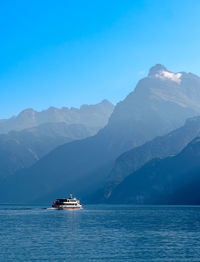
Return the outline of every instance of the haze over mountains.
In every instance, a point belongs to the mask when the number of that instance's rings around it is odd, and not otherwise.
[[[73,125],[77,124],[84,125],[88,130],[91,129],[91,133],[95,133],[101,128],[105,126],[114,108],[114,107],[108,100],[104,100],[100,103],[95,105],[81,105],[80,109],[76,108],[70,108],[64,107],[60,109],[59,108],[51,107],[49,109],[38,112],[32,109],[26,109],[16,116],[12,117],[8,119],[4,119],[0,121],[0,133],[6,133],[12,130],[16,130],[17,131],[37,126],[48,123],[58,123],[62,122],[68,125]]]
[[[91,135],[91,130],[87,130],[87,128],[83,125],[69,125],[62,123],[48,123],[40,125],[36,127],[31,128],[20,131],[11,131],[7,134],[0,134],[0,153],[1,157],[0,168],[0,179],[4,177],[8,176],[12,174],[19,169],[25,168],[30,166],[37,161],[42,157],[58,146],[71,141],[79,139],[82,139]]]
[[[58,147],[42,158],[29,168],[25,169],[14,174],[12,178],[7,178],[0,187],[1,191],[0,195],[1,201],[28,202],[46,201],[50,199],[58,197],[69,192],[71,192],[84,198],[85,197],[95,192],[104,185],[116,159],[121,154],[131,149],[142,145],[158,136],[162,136],[183,125],[186,119],[192,117],[200,115],[200,78],[190,73],[173,73],[169,71],[162,65],[156,65],[150,69],[148,76],[140,81],[133,92],[128,95],[123,101],[117,104],[106,126],[95,135],[82,140],[71,142]],[[159,157],[174,151],[170,149],[163,152],[161,149],[159,154],[152,152],[152,157]],[[145,163],[151,156],[143,159],[140,164]],[[181,149],[181,146],[174,149],[175,154]],[[188,139],[182,141],[185,147]],[[169,144],[174,141],[169,139]]]
[[[52,150],[58,146],[71,141],[88,137],[95,134],[98,130],[104,126],[113,110],[114,106],[108,101],[105,100],[96,105],[85,105],[78,109],[74,108],[70,110],[66,108],[62,109],[51,108],[45,111],[39,112],[32,110],[25,110],[17,116],[9,119],[1,121],[0,127],[1,131],[9,131],[8,133],[0,134],[0,180],[12,174],[18,170],[30,166]]]

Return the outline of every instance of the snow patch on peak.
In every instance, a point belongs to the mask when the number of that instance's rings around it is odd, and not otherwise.
[[[174,73],[163,70],[158,73],[154,76],[162,80],[170,80],[179,84],[181,83],[181,78],[182,74],[180,73]]]

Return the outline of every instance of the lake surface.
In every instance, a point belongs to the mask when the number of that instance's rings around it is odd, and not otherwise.
[[[47,209],[43,206],[14,206],[0,205],[0,261],[83,261],[124,261],[132,261],[136,262],[151,261],[161,262],[170,261],[191,262],[196,261],[200,262],[200,207],[174,206],[117,206],[102,205],[94,206],[84,206],[84,210],[71,211]]]

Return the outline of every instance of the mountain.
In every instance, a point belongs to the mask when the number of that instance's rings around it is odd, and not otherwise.
[[[194,116],[198,116],[200,111],[200,105],[199,101],[200,93],[200,78],[190,73],[175,73],[169,72],[163,65],[156,65],[150,69],[148,77],[140,80],[134,91],[127,96],[125,100],[118,104],[113,112],[106,128],[106,129],[111,131],[114,138],[124,145],[124,148],[132,148],[152,139],[156,136],[165,134],[183,125],[186,119]]]
[[[141,146],[132,149],[124,153],[117,158],[113,167],[109,175],[105,185],[103,189],[101,189],[95,197],[95,201],[103,202],[111,196],[112,192],[116,186],[122,182],[124,178],[138,169],[146,163],[154,158],[164,158],[170,155],[175,155],[181,151],[184,147],[196,137],[200,136],[200,117],[195,117],[187,120],[184,126],[172,131],[166,135],[157,137],[151,141],[147,142]]]
[[[16,171],[20,169],[25,168],[30,166],[59,145],[79,139],[83,139],[93,134],[93,130],[87,129],[84,125],[76,124],[72,125],[68,125],[65,123],[47,123],[38,126],[20,131],[10,131],[9,133],[0,135],[0,179],[1,179],[13,174]]]
[[[60,194],[66,194],[71,192],[81,197],[85,196],[103,185],[108,173],[111,169],[115,159],[124,152],[151,140],[157,136],[163,135],[183,125],[186,119],[200,114],[200,78],[190,73],[173,73],[169,71],[162,65],[157,65],[150,69],[149,75],[145,78],[140,80],[134,91],[127,96],[123,101],[117,104],[109,120],[107,125],[94,136],[81,140],[68,143],[57,148],[38,161],[31,167],[15,174],[15,179],[8,179],[3,183],[4,194],[0,194],[1,201],[6,201],[27,202],[34,202],[56,197]]]
[[[113,105],[105,99],[102,102],[96,105],[84,105],[79,109],[72,108],[70,110],[66,108],[61,109],[51,108],[41,112],[37,112],[33,110],[25,110],[16,117],[6,120],[0,120],[0,131],[9,131],[8,133],[0,134],[0,180],[12,174],[16,171],[30,166],[59,145],[76,140],[83,139],[97,133],[97,131],[105,125],[113,109]],[[77,122],[84,122],[81,124]]]
[[[70,109],[66,107],[59,109],[54,107],[50,107],[49,109],[39,112],[32,109],[27,109],[21,112],[20,114],[9,119],[5,119],[0,121],[0,133],[7,133],[12,130],[16,130],[18,131],[47,123],[56,123],[63,122],[68,125],[77,124],[83,125],[87,128],[93,129],[93,134],[97,133],[98,130],[106,125],[111,114],[114,108],[114,107],[108,100],[104,100],[100,103],[95,105],[83,105],[79,108],[81,109],[73,108]]]
[[[200,193],[199,189],[200,175],[200,139],[198,136],[182,150],[179,154],[162,159],[153,159],[142,167],[124,179],[124,181],[115,188],[109,200],[109,203],[121,203],[144,204],[200,204]]]

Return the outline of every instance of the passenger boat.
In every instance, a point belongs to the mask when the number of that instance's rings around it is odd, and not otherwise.
[[[82,209],[82,205],[81,205],[80,201],[75,198],[72,197],[72,195],[71,193],[69,198],[67,198],[57,199],[53,201],[52,207],[56,209],[64,209],[73,210]]]

